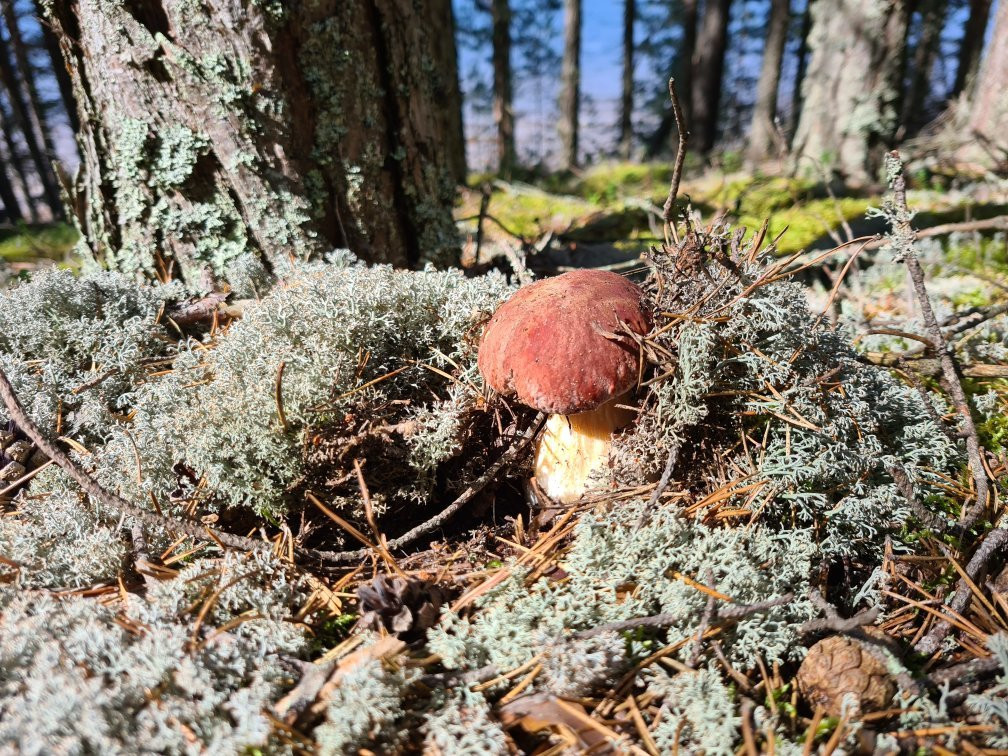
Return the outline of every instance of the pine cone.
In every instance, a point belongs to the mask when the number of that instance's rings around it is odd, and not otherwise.
[[[844,715],[843,706],[845,697],[852,699],[857,711],[848,711],[847,714],[864,713],[883,709],[889,704],[896,691],[896,687],[883,662],[862,643],[855,639],[845,636],[836,635],[825,638],[812,646],[797,673],[798,687],[805,699],[813,706],[822,706],[829,716],[838,717]]]
[[[6,428],[0,428],[0,483],[9,484],[23,477],[26,473],[35,469],[45,462],[47,458],[30,442],[13,422],[8,422]]]
[[[420,579],[379,575],[370,584],[358,587],[357,591],[361,616],[358,623],[361,628],[375,630],[383,629],[392,634],[417,637],[436,623],[442,605],[446,597],[443,590],[437,585]]]

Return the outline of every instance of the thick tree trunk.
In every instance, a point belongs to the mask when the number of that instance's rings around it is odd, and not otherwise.
[[[950,97],[951,99],[970,89],[979,67],[992,0],[969,0],[970,10],[967,21],[963,29],[963,35],[959,45],[956,75]]]
[[[493,114],[497,136],[497,161],[498,173],[506,179],[510,178],[516,165],[515,129],[513,106],[511,58],[511,13],[509,0],[491,0],[493,91]]]
[[[27,160],[21,151],[15,138],[16,132],[12,119],[8,117],[4,104],[0,100],[0,131],[6,150],[8,174],[11,184],[15,183],[15,178],[20,185],[23,198],[27,205],[27,216],[33,222],[37,222],[39,218],[31,190],[31,171]]]
[[[568,169],[576,167],[578,163],[579,121],[580,97],[580,68],[582,9],[581,0],[564,0],[565,40],[562,67],[562,84],[560,102],[560,118],[558,126],[562,148],[562,163],[564,168]]]
[[[635,46],[634,28],[636,19],[636,0],[624,0],[624,13],[622,59],[622,79],[620,125],[619,154],[624,160],[631,160],[633,147],[634,70]]]
[[[436,96],[429,63],[436,55],[429,0],[323,0],[251,4],[242,0],[53,0],[51,18],[73,81],[82,123],[79,139],[84,170],[76,188],[83,237],[94,263],[146,276],[179,277],[196,290],[208,272],[246,286],[252,270],[265,277],[282,273],[291,258],[304,259],[346,246],[365,260],[411,267],[427,260],[446,262],[454,255],[456,236],[450,213],[454,187],[446,141],[448,115]]]
[[[920,32],[913,54],[909,72],[910,80],[905,98],[901,120],[904,132],[907,136],[915,134],[925,125],[928,119],[927,107],[927,96],[931,88],[932,75],[939,48],[941,34],[945,21],[945,14],[947,3],[943,0],[922,0],[919,7],[921,17],[920,24]]]
[[[718,132],[718,119],[723,77],[724,59],[727,42],[727,30],[732,0],[706,0],[700,28],[693,57],[693,74],[691,92],[690,130],[694,146],[704,154],[713,148]]]
[[[692,130],[691,108],[693,87],[693,61],[696,48],[698,7],[698,0],[681,0],[680,4],[682,36],[677,55],[678,61],[677,69],[674,75],[676,90],[682,106],[688,129]],[[674,114],[670,106],[667,106],[659,125],[647,141],[646,158],[654,158],[668,146],[675,127]],[[665,92],[665,83],[661,87]]]
[[[4,5],[3,16],[10,39],[11,46],[24,86],[24,92],[27,96],[28,114],[31,127],[42,143],[45,157],[45,173],[50,185],[44,185],[46,189],[46,197],[52,217],[60,219],[63,215],[63,205],[58,192],[58,184],[53,166],[57,158],[52,136],[51,127],[46,116],[45,109],[35,81],[35,71],[29,59],[27,50],[17,22],[13,4]],[[49,188],[53,188],[53,196],[49,192]]]
[[[35,7],[42,31],[42,37],[46,51],[51,61],[53,73],[57,82],[63,106],[71,129],[76,133],[80,127],[73,90],[73,85],[59,46],[59,42],[50,25],[46,20],[43,0],[35,0]]]
[[[803,109],[794,140],[794,171],[815,175],[826,169],[833,169],[854,184],[869,183],[877,178],[883,155],[894,139],[899,122],[899,99],[904,63],[908,13],[905,0],[817,0],[812,7],[812,27],[809,37],[810,58],[803,86]]]
[[[50,156],[46,154],[42,137],[32,116],[31,107],[24,91],[8,46],[5,40],[0,35],[0,81],[6,89],[14,121],[21,133],[42,186],[45,202],[58,216],[61,203],[58,185]],[[7,29],[13,40],[16,31]],[[5,3],[5,10],[9,10]]]
[[[467,179],[466,145],[462,113],[463,100],[459,80],[458,59],[455,32],[456,28],[454,14],[451,0],[432,0],[433,15],[438,33],[434,34],[438,64],[432,74],[436,77],[435,86],[436,103],[444,103],[445,114],[448,124],[446,132],[446,144],[452,175],[457,184],[464,184]]]
[[[759,162],[768,159],[777,151],[774,147],[779,144],[778,129],[775,121],[777,113],[777,100],[782,58],[787,38],[790,15],[790,0],[771,0],[770,12],[761,70],[757,86],[756,97],[750,129],[747,156],[750,161]]]
[[[1008,163],[1008,97],[1004,96],[1008,88],[1008,0],[1001,0],[994,21],[994,27],[989,46],[980,68],[971,103],[969,123],[970,132],[987,145],[989,153],[1000,154],[1002,163]]]

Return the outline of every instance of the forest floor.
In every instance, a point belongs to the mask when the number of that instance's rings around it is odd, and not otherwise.
[[[186,506],[239,494],[258,501],[277,479],[314,503],[285,521],[236,507],[210,516],[218,532],[269,532],[275,554],[310,584],[311,595],[286,618],[312,627],[308,659],[271,707],[271,738],[297,752],[417,747],[465,730],[513,751],[669,753],[681,746],[710,752],[851,753],[875,748],[995,754],[1008,740],[1008,566],[994,553],[1008,532],[998,526],[1008,488],[1008,188],[1003,181],[911,172],[906,202],[913,210],[922,280],[885,246],[899,235],[890,194],[781,176],[711,171],[684,179],[678,198],[692,209],[687,237],[667,247],[661,210],[672,171],[665,166],[613,163],[572,175],[528,176],[524,182],[474,176],[455,209],[464,238],[462,265],[471,274],[496,269],[518,278],[541,277],[576,267],[605,267],[642,282],[659,321],[643,340],[653,376],[640,384],[640,419],[627,437],[677,476],[636,475],[631,463],[607,490],[563,511],[545,510],[528,477],[528,441],[538,426],[530,413],[472,387],[471,323],[454,323],[457,353],[419,341],[441,328],[434,272],[406,274],[337,266],[281,287],[238,315],[216,310],[211,325],[186,323],[164,304],[146,315],[158,329],[165,319],[203,337],[199,381],[154,351],[135,366],[137,386],[154,387],[122,438],[96,434],[87,456],[128,468],[101,471],[118,485],[164,480],[163,503],[190,482]],[[212,621],[229,632],[259,616],[231,594],[251,574],[224,560],[193,561],[201,547],[179,537],[161,555],[156,575],[137,568],[128,585],[104,575],[67,594],[99,598],[122,615],[152,577],[166,585],[218,578],[181,603],[186,637]],[[72,267],[73,229],[60,225],[0,230],[0,275],[9,282],[44,267]],[[384,507],[407,485],[420,436],[442,453],[437,428],[455,423],[464,441],[436,462],[428,508],[404,507],[376,523],[370,500]],[[223,473],[184,480],[190,462],[140,456],[174,428],[182,434],[171,449]],[[315,417],[318,396],[330,396],[337,413],[301,434],[287,434],[287,417]],[[431,356],[429,365],[381,352],[427,312],[407,352]],[[98,362],[66,379],[68,397],[104,388]],[[349,360],[353,385],[337,386],[319,357]],[[920,287],[925,285],[938,322],[937,338],[922,318]],[[366,544],[367,556],[338,562],[326,548],[356,546]],[[270,387],[266,401],[246,403],[246,384]],[[401,549],[396,540],[416,524],[432,526]],[[266,439],[274,445],[264,458],[241,456]],[[157,386],[186,400],[161,408]],[[433,395],[439,415],[410,414]],[[456,274],[458,288],[498,285]],[[955,435],[964,410],[977,427]],[[853,710],[837,685],[857,688]],[[357,715],[367,720],[355,732],[340,730]],[[85,324],[93,307],[64,316]],[[978,506],[980,477],[993,494]],[[21,517],[36,517],[26,496]],[[457,517],[441,517],[461,500]]]

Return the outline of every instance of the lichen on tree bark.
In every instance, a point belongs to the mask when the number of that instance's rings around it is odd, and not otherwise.
[[[317,257],[336,247],[348,247],[365,260],[405,266],[450,261],[457,243],[450,214],[454,185],[449,152],[444,141],[449,119],[437,106],[439,48],[410,21],[434,11],[431,0],[325,0],[285,3],[233,0],[51,0],[46,6],[72,76],[82,122],[79,137],[83,165],[72,196],[85,258],[95,265],[149,277],[180,277],[192,290],[206,286],[208,272],[220,281],[247,281],[250,268],[267,277],[279,275],[290,260]]]
[[[793,144],[795,172],[817,175],[822,171],[835,171],[853,184],[862,184],[877,180],[883,157],[895,136],[899,123],[899,103],[903,72],[904,50],[909,13],[906,0],[819,0],[810,6],[811,28],[807,41],[810,52],[807,70],[803,80],[802,110]]]

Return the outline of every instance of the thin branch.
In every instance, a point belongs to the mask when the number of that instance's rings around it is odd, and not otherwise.
[[[540,412],[519,439],[507,449],[495,463],[489,467],[483,475],[469,486],[448,506],[436,515],[398,537],[387,542],[386,547],[390,551],[401,548],[436,530],[453,517],[506,466],[514,462],[519,453],[531,442],[545,421],[546,415]],[[317,561],[324,565],[336,565],[357,562],[367,557],[371,552],[368,548],[350,551],[336,552],[305,550],[300,552],[306,557]]]
[[[969,604],[972,597],[972,585],[986,568],[989,562],[996,552],[1008,544],[1008,530],[1002,527],[990,531],[965,567],[966,576],[958,581],[956,591],[948,605],[949,613],[962,614]],[[945,620],[938,620],[927,635],[919,641],[915,648],[920,653],[929,655],[935,652],[951,629],[950,623]]]
[[[608,633],[615,633],[638,628],[663,629],[681,621],[683,617],[681,612],[666,613],[608,623],[578,632],[573,636],[577,639],[585,639]],[[715,608],[710,624],[715,626],[719,623],[737,621],[772,608],[790,603],[795,597],[791,592],[786,594],[749,605],[720,605]]]
[[[282,432],[286,434],[289,429],[284,408],[282,385],[283,375],[286,364],[282,359],[279,364],[275,378],[274,391],[274,396],[277,413]]]
[[[976,491],[976,502],[970,510],[964,507],[960,525],[964,532],[978,521],[987,506],[989,493],[989,483],[982,459],[983,451],[960,377],[960,368],[953,352],[949,347],[930,302],[923,269],[916,255],[915,246],[917,234],[911,223],[912,216],[908,207],[906,197],[906,186],[902,163],[898,150],[888,154],[892,179],[894,221],[893,226],[892,241],[898,252],[903,258],[908,270],[926,329],[938,354],[943,376],[953,403],[961,419],[961,431],[966,443],[968,461]]]
[[[68,455],[45,436],[21,405],[4,371],[0,368],[0,395],[12,420],[35,444],[37,448],[70,475],[87,494],[120,518],[129,517],[146,526],[180,532],[203,541],[213,541],[228,547],[246,551],[267,550],[268,544],[248,538],[214,531],[200,523],[151,513],[141,509],[115,494],[105,490],[91,477],[73,462]],[[120,527],[132,529],[132,524],[120,523]]]
[[[942,224],[925,228],[916,232],[916,238],[928,238],[962,232],[1008,230],[1008,216],[1003,215],[987,219],[964,222]],[[886,239],[880,238],[871,241],[866,245],[866,249],[871,250],[883,247],[886,243]]]
[[[675,201],[678,193],[686,152],[686,146],[689,135],[682,109],[676,89],[674,77],[669,79],[668,86],[673,112],[679,136],[677,150],[669,192],[663,207],[663,217],[665,229],[666,244],[670,244],[670,237],[675,235],[675,226],[673,221]]]
[[[881,608],[877,607],[862,611],[849,618],[840,617],[835,606],[828,601],[816,587],[809,592],[809,601],[824,613],[824,618],[810,620],[802,624],[799,630],[800,634],[805,635],[823,631],[831,631],[839,633],[847,633],[866,625],[873,625],[880,614]]]

